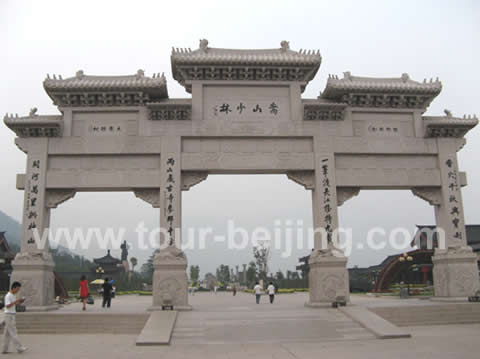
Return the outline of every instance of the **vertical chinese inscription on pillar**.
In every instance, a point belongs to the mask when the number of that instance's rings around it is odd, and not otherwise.
[[[175,217],[176,193],[174,189],[176,181],[174,174],[175,158],[169,157],[166,161],[166,174],[165,209],[164,207],[165,213],[167,226],[169,245],[173,245],[174,241],[174,236],[175,228],[174,230]]]
[[[37,203],[39,194],[39,180],[41,164],[41,161],[37,159],[33,159],[31,163],[31,167],[30,171],[31,175],[27,180],[27,184],[26,188],[27,192],[27,199],[25,216],[24,220],[27,224],[27,230],[26,234],[28,239],[26,244],[32,245],[36,243],[33,234],[33,230],[37,228],[37,224],[36,222],[38,214],[38,209],[39,204]]]
[[[461,223],[461,217],[459,201],[459,193],[460,189],[458,181],[458,172],[456,169],[455,163],[452,158],[448,158],[445,162],[447,168],[448,188],[449,193],[448,195],[448,199],[449,213],[451,217],[451,222],[453,226],[454,230],[453,236],[455,240],[463,240],[462,234],[462,230],[460,226],[464,224]]]
[[[323,159],[321,165],[322,187],[324,216],[325,230],[327,234],[327,240],[329,244],[332,240],[332,217],[331,194],[332,196],[329,177],[329,159]]]

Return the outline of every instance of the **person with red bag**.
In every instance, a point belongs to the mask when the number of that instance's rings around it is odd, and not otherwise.
[[[85,311],[86,309],[86,302],[89,296],[89,293],[88,282],[85,275],[82,275],[80,281],[80,294],[81,302],[83,303],[83,307],[82,310]]]

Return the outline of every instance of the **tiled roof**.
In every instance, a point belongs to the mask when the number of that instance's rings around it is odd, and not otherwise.
[[[323,98],[339,99],[344,95],[351,93],[377,93],[423,95],[434,96],[438,95],[441,91],[442,85],[438,79],[434,80],[419,82],[411,80],[408,74],[404,74],[398,78],[376,78],[352,76],[349,72],[345,72],[344,77],[340,79],[335,75],[330,75],[328,79],[326,87],[322,95]]]
[[[64,79],[60,75],[59,77],[55,76],[51,79],[49,75],[44,81],[44,87],[47,91],[58,90],[95,90],[99,91],[112,90],[118,90],[122,89],[129,90],[139,90],[154,89],[163,90],[166,86],[166,80],[163,74],[162,75],[156,74],[152,77],[148,77],[144,75],[143,71],[139,70],[137,74],[124,76],[97,76],[85,75],[81,70],[77,72],[76,76]]]
[[[246,65],[265,66],[269,65],[280,66],[320,66],[321,58],[319,51],[299,51],[276,49],[234,49],[212,48],[207,48],[206,50],[198,49],[193,51],[189,49],[173,49],[171,57],[173,64],[178,65],[182,64],[195,65]]]
[[[475,115],[473,116],[469,115],[467,118],[466,114],[463,118],[457,117],[453,117],[448,110],[446,110],[447,116],[424,116],[422,117],[425,130],[425,137],[464,137],[466,133],[478,124],[478,119]]]
[[[112,264],[112,265],[121,263],[121,260],[118,259],[111,256],[110,251],[111,250],[108,250],[107,255],[103,257],[94,259],[94,263],[99,264]]]
[[[60,76],[53,75],[53,79],[48,75],[43,84],[44,88],[55,104],[63,106],[68,105],[99,105],[104,104],[111,105],[118,101],[114,98],[110,99],[101,99],[93,98],[92,96],[102,95],[125,96],[125,94],[135,94],[140,95],[139,99],[132,99],[128,100],[128,104],[133,105],[143,104],[144,101],[155,101],[169,97],[166,82],[165,75],[155,74],[151,77],[145,76],[143,70],[139,70],[136,75],[120,76],[95,76],[85,75],[81,70],[76,73],[76,76],[64,79]],[[81,99],[73,99],[64,97],[69,95],[76,96],[85,96]],[[119,104],[127,101],[125,99],[118,100]],[[144,98],[141,96],[148,96]]]
[[[298,81],[306,83],[313,79],[321,64],[321,56],[318,50],[306,50],[294,51],[289,48],[288,42],[282,40],[280,48],[272,49],[229,49],[208,47],[208,40],[201,40],[198,50],[173,48],[171,59],[173,77],[190,92],[191,88],[185,81],[192,80],[237,81]],[[305,85],[301,85],[303,90]]]
[[[32,113],[31,115],[22,117],[7,114],[4,118],[4,123],[20,137],[54,137],[61,136],[63,125],[63,120],[62,116],[40,116]]]

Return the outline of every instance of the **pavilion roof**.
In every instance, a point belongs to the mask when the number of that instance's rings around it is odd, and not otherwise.
[[[120,262],[122,261],[118,259],[112,256],[111,257],[110,250],[108,250],[107,255],[103,257],[94,259],[94,263],[101,265],[114,265],[122,263]]]
[[[262,81],[302,81],[307,82],[313,79],[321,64],[321,56],[318,50],[306,50],[294,51],[289,48],[288,42],[282,41],[280,48],[268,49],[236,49],[214,48],[208,47],[208,40],[201,40],[198,50],[173,48],[171,59],[173,77],[189,91],[190,87],[184,83],[189,80],[235,80],[240,81],[245,80]]]

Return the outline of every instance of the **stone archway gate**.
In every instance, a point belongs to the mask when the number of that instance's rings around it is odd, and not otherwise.
[[[337,207],[363,189],[408,189],[434,206],[437,225],[446,232],[446,248],[435,252],[434,260],[435,294],[440,297],[466,297],[479,288],[476,257],[466,243],[461,188],[466,184],[465,173],[458,170],[457,153],[465,144],[464,134],[478,123],[476,117],[455,118],[446,110],[446,116],[432,117],[422,116],[431,101],[440,93],[442,86],[438,80],[416,82],[405,73],[398,78],[359,78],[345,71],[343,78],[329,76],[325,89],[317,99],[302,99],[301,94],[320,68],[321,58],[319,51],[292,51],[284,40],[280,48],[264,50],[235,50],[212,48],[202,39],[198,50],[173,49],[171,60],[173,77],[192,95],[189,99],[169,99],[165,76],[156,74],[148,78],[141,69],[133,76],[88,76],[79,70],[74,77],[48,76],[43,86],[62,115],[40,116],[34,108],[26,117],[6,115],[4,123],[17,134],[16,145],[28,155],[26,173],[17,176],[17,187],[25,192],[21,251],[14,260],[12,279],[22,281],[31,307],[48,310],[53,303],[53,262],[47,249],[39,250],[32,231],[48,229],[50,210],[81,191],[130,191],[160,210],[160,226],[168,230],[172,242],[181,225],[181,193],[213,173],[282,173],[311,191],[314,226],[324,228],[329,241],[338,225]],[[349,295],[346,258],[322,247],[321,234],[317,234],[310,262],[310,305],[330,301],[337,295]],[[172,246],[155,257],[153,306],[157,307],[169,302],[188,309],[186,259],[181,251]]]

